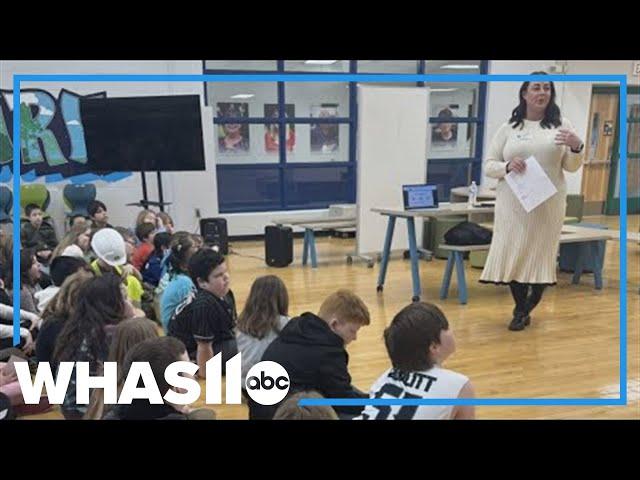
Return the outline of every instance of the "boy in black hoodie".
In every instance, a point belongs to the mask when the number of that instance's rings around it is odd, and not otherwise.
[[[362,326],[370,324],[370,315],[367,307],[359,297],[347,290],[340,290],[331,295],[322,303],[318,315],[308,312],[290,321],[265,351],[261,361],[274,361],[283,366],[288,373],[290,380],[290,393],[302,390],[316,390],[326,398],[367,398],[366,394],[351,385],[351,377],[348,371],[348,354],[344,347],[357,338],[357,332]],[[249,400],[250,419],[271,419],[280,404],[269,406],[261,405]],[[356,416],[363,410],[364,406],[336,406],[335,410],[343,418]]]
[[[29,221],[23,224],[21,230],[21,243],[24,248],[34,248],[39,262],[48,265],[52,252],[58,244],[58,241],[54,229],[48,222],[44,221],[44,215],[42,210],[37,204],[28,204],[25,208],[25,213]]]

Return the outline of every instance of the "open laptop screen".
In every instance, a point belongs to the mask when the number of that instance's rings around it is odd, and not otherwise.
[[[437,185],[430,185],[422,184],[420,185],[403,185],[403,198],[405,210],[436,208],[438,207]]]

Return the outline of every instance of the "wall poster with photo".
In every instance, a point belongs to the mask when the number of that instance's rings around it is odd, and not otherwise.
[[[450,92],[431,92],[430,97],[430,116],[438,119],[430,124],[430,149],[429,156],[433,158],[468,157],[472,155],[474,126],[468,123],[455,123],[454,119],[474,117],[475,90],[462,89],[454,89]]]
[[[217,125],[218,137],[218,151],[222,154],[246,154],[250,148],[249,124],[243,123],[239,124],[221,124]],[[216,103],[216,117],[224,117],[249,118],[249,109],[248,103],[230,102],[228,103]]]
[[[276,154],[279,152],[279,124],[273,123],[275,124],[265,124],[264,145],[266,152]],[[287,124],[286,139],[286,146],[287,152],[293,152],[296,140],[295,129],[295,124]],[[278,118],[278,104],[264,104],[264,114],[265,118]],[[295,104],[285,104],[285,118],[295,118]]]
[[[339,124],[335,123],[315,123],[311,124],[310,137],[310,147],[312,153],[332,153],[338,151],[339,147]],[[311,118],[334,118],[338,117],[338,104],[327,104],[315,105],[311,106]]]
[[[451,150],[456,150],[458,139],[458,124],[450,122],[449,120],[458,116],[459,105],[453,104],[440,104],[432,106],[432,116],[438,118],[438,123],[432,124],[431,140],[432,146],[440,149]]]

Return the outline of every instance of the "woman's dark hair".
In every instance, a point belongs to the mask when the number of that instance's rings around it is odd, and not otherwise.
[[[76,307],[72,315],[65,324],[57,339],[54,354],[55,362],[68,361],[75,361],[81,348],[86,348],[89,357],[100,360],[106,360],[108,349],[105,330],[105,326],[118,324],[124,318],[125,304],[121,279],[113,274],[105,274],[90,280],[80,288]]]
[[[384,339],[386,348],[394,368],[405,372],[422,371],[430,369],[434,363],[428,350],[432,344],[439,344],[441,331],[449,328],[448,322],[442,311],[435,305],[423,302],[418,302],[405,307],[395,316],[390,325],[384,332]]]
[[[257,278],[253,283],[243,311],[238,319],[238,330],[255,338],[262,339],[271,331],[279,332],[279,316],[288,316],[288,310],[289,302],[287,289],[283,281],[278,277],[274,275],[268,275]]]
[[[35,249],[31,248],[21,249],[20,256],[20,276],[21,286],[27,285],[34,286],[31,282],[29,278],[29,271],[37,260],[36,259],[36,254]]]
[[[554,82],[550,81],[544,83],[550,83],[551,97],[545,111],[544,117],[541,121],[541,127],[546,128],[554,128],[561,125],[561,113],[559,108],[555,102],[556,92]],[[526,117],[527,109],[526,102],[523,96],[529,86],[530,82],[526,81],[521,85],[519,92],[519,105],[513,110],[509,123],[514,124],[512,128],[515,129],[520,126],[524,126],[524,120]],[[542,71],[535,71],[530,75],[547,75],[547,73]]]
[[[188,252],[195,244],[190,233],[181,231],[174,234],[170,245],[170,255],[168,259],[168,270],[171,278],[172,277],[180,273],[188,274],[188,265],[189,259]]]

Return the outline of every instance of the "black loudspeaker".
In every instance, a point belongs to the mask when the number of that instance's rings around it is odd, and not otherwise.
[[[226,219],[222,218],[204,218],[200,220],[200,233],[204,240],[205,244],[209,245],[218,246],[219,252],[224,255],[228,255],[228,236]]]
[[[293,259],[293,232],[291,227],[265,226],[265,261],[268,266],[277,267],[285,267],[292,263]]]

